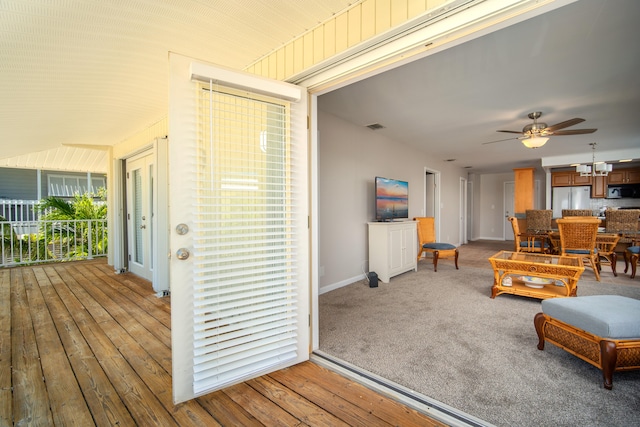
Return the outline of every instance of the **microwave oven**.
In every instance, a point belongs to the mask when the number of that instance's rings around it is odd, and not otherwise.
[[[633,198],[640,198],[640,185],[622,185],[618,186],[609,186],[607,190],[607,199]]]

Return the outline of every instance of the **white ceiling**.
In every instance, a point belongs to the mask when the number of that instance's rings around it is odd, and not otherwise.
[[[552,11],[319,97],[318,107],[362,127],[377,122],[387,127],[375,132],[422,149],[438,160],[456,159],[455,163],[462,167],[471,167],[470,172],[508,172],[514,167],[539,166],[541,158],[592,151],[589,143],[596,142],[596,160],[613,160],[600,158],[607,151],[640,148],[640,0],[581,0]],[[534,150],[525,148],[517,139],[484,145],[482,143],[518,136],[495,131],[502,129],[519,131],[531,121],[526,114],[539,110],[544,114],[539,121],[552,125],[576,117],[587,121],[566,129],[597,128],[597,132],[589,135],[553,136],[544,147]]]
[[[0,159],[67,145],[113,145],[159,121],[168,113],[168,52],[175,52],[240,70],[348,7],[355,0],[108,0],[1,0],[0,8]]]
[[[589,150],[588,142],[598,141],[598,150],[640,147],[640,73],[640,30],[636,23],[640,17],[639,0],[579,0],[578,2],[321,97],[320,106],[361,126],[378,122],[388,127],[379,131],[393,139],[421,147],[439,159],[455,159],[460,166],[473,166],[472,172],[490,171],[526,165],[548,155],[567,154]],[[0,8],[0,159],[67,146],[113,145],[167,116],[168,51],[234,68],[241,69],[358,1],[338,0],[126,0],[116,1],[87,0],[2,0]],[[498,129],[519,130],[529,122],[525,115],[533,110],[543,111],[542,121],[552,124],[575,117],[583,117],[587,121],[572,128],[593,127],[600,129],[594,135],[553,137],[544,148],[527,150],[516,140],[487,145],[481,143],[510,136],[494,132]]]

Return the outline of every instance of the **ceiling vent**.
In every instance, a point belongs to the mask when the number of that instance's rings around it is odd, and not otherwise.
[[[375,131],[376,130],[383,129],[386,127],[378,123],[373,123],[375,124],[366,125],[368,128]]]

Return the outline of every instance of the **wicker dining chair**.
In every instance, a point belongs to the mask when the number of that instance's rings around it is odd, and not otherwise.
[[[524,233],[520,232],[518,221],[517,217],[510,217],[507,219],[511,222],[513,231],[515,244],[514,245],[514,252],[521,252],[546,253],[551,250],[550,249],[546,234],[530,233]]]
[[[568,217],[566,218],[557,219],[557,223],[560,236],[560,251],[562,256],[568,256],[581,257],[586,267],[592,268],[596,277],[597,281],[600,281],[600,262],[596,245],[596,241],[599,225],[602,221],[596,217]]]
[[[585,216],[593,216],[593,212],[592,210],[582,209],[562,209],[562,217],[566,217]]]
[[[619,243],[630,245],[633,240],[637,238],[638,228],[638,222],[640,218],[640,210],[636,209],[621,209],[617,210],[609,209],[605,211],[606,225],[605,226],[607,233],[615,233],[620,234],[621,237]]]
[[[617,263],[617,254],[615,251],[617,245],[620,239],[620,235],[615,233],[598,233],[596,239],[596,247],[600,265],[610,265],[613,273],[617,278],[617,273],[616,269]]]
[[[552,229],[552,210],[526,210],[525,214],[526,218],[527,226],[527,231],[537,233],[546,233]]]

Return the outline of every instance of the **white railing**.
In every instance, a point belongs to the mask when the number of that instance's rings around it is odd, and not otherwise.
[[[39,200],[20,200],[0,199],[0,215],[4,220],[14,222],[20,222],[37,221],[40,216],[40,211],[35,207],[39,204]]]
[[[107,225],[106,220],[69,220],[25,221],[0,221],[0,236],[2,241],[1,254],[1,267],[39,263],[88,259],[107,255]]]

